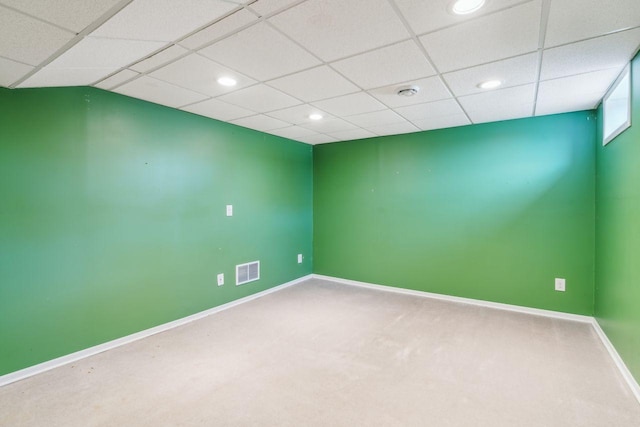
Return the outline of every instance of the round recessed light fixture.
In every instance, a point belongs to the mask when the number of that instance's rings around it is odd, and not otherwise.
[[[309,118],[310,119],[315,121],[320,120],[323,118],[323,115],[318,113],[313,113],[308,116]]]
[[[472,13],[478,10],[484,6],[486,0],[454,0],[450,5],[450,11],[455,14],[460,15],[464,15]]]
[[[420,88],[417,86],[413,85],[411,86],[403,87],[398,90],[397,94],[400,96],[406,97],[410,97],[415,95],[419,92]]]
[[[220,85],[230,87],[235,86],[237,83],[238,82],[234,79],[230,77],[221,77],[217,79],[217,81]]]
[[[478,84],[478,88],[486,90],[495,89],[502,85],[502,81],[498,80],[489,80]]]

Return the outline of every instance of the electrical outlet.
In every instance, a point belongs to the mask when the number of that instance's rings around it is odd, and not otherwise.
[[[297,257],[297,261],[300,265],[303,261],[303,256],[302,254],[298,254]]]
[[[566,282],[564,278],[556,278],[555,281],[555,290],[558,291],[565,292]]]
[[[222,286],[224,283],[224,273],[223,275],[222,273],[217,275],[217,284],[218,286]]]
[[[233,216],[233,205],[226,205],[226,216],[230,217]]]

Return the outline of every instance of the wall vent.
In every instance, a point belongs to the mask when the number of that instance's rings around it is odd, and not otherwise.
[[[236,285],[240,285],[248,283],[254,281],[259,280],[260,276],[260,262],[258,261],[248,263],[239,265],[236,266]]]

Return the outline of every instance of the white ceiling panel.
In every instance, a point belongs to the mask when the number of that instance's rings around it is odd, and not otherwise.
[[[231,70],[197,54],[192,54],[178,60],[155,71],[150,74],[151,76],[185,88],[212,96],[216,96],[246,87],[256,83],[256,81]],[[233,78],[237,81],[237,85],[232,87],[223,86],[218,83],[217,78],[228,77]]]
[[[313,105],[331,114],[338,116],[347,116],[382,110],[387,108],[384,105],[370,95],[364,92],[359,92],[357,93],[351,94],[329,99],[314,102]]]
[[[328,135],[319,134],[317,135],[305,136],[297,138],[299,141],[314,145],[317,144],[329,143],[338,141],[337,139],[333,137]]]
[[[327,66],[322,66],[267,82],[268,84],[280,90],[306,102],[310,102],[322,99],[331,98],[342,95],[359,91],[359,88],[350,82]]]
[[[365,128],[372,126],[383,125],[397,123],[401,123],[406,120],[392,110],[383,110],[381,111],[373,112],[346,117],[346,119],[356,125]]]
[[[269,133],[279,136],[291,139],[295,139],[307,136],[318,135],[318,133],[312,130],[308,129],[298,126],[291,126],[283,128],[269,131]]]
[[[422,52],[413,40],[408,40],[403,42],[382,48],[333,63],[332,66],[352,81],[364,89],[376,88],[410,80],[422,78],[434,75],[435,71]]]
[[[440,72],[447,72],[490,62],[535,51],[538,47],[541,13],[541,4],[539,0],[531,2],[454,26],[420,37],[421,41]]]
[[[373,133],[363,129],[358,128],[356,129],[331,133],[329,135],[342,141],[350,140],[354,140],[368,138],[376,137],[377,135]]]
[[[499,80],[503,82],[501,87],[506,88],[535,82],[536,78],[538,63],[538,53],[534,53],[499,61],[446,74],[443,76],[449,87],[455,96],[462,96],[484,91],[478,87],[479,84],[490,80]]]
[[[369,93],[388,106],[392,108],[429,102],[444,99],[451,98],[451,95],[439,77],[435,76],[429,78],[406,82],[390,86],[369,91]],[[414,85],[420,88],[417,94],[410,97],[402,96],[398,95],[398,90],[405,87]]]
[[[255,115],[255,112],[215,99],[210,99],[190,105],[181,108],[182,110],[219,120],[227,121],[249,116]]]
[[[301,124],[310,122],[309,115],[314,114],[320,114],[326,117],[328,115],[323,110],[307,104],[304,104],[276,111],[269,112],[268,115],[277,119],[285,121],[292,124]]]
[[[72,33],[6,8],[0,6],[0,56],[30,65],[37,65],[48,58],[76,36]]]
[[[301,125],[303,127],[322,133],[331,133],[344,131],[356,129],[356,126],[342,119],[329,117],[318,121],[310,121]]]
[[[640,28],[634,29],[555,48],[544,50],[540,80],[545,80],[594,71],[624,66],[631,58],[640,43]]]
[[[300,0],[259,0],[249,6],[249,7],[261,16],[266,16],[279,11],[292,5],[296,3],[300,3]]]
[[[413,122],[423,120],[430,117],[434,117],[449,116],[464,113],[456,101],[452,99],[448,99],[446,100],[438,101],[396,108],[395,111],[408,120]]]
[[[256,115],[247,117],[230,121],[230,123],[260,131],[268,131],[279,128],[288,127],[290,124],[274,118],[264,115]]]
[[[128,69],[125,69],[105,79],[94,85],[94,86],[102,89],[109,90],[139,75],[139,73]]]
[[[220,100],[254,111],[261,113],[281,109],[300,104],[300,101],[271,87],[261,84],[253,86],[230,93],[219,97]]]
[[[135,64],[129,67],[133,70],[143,73],[147,72],[153,69],[171,61],[185,54],[190,51],[177,45],[172,45],[158,53]]]
[[[173,41],[219,18],[233,10],[237,5],[218,0],[135,0],[91,34],[102,37],[163,41]]]
[[[462,126],[471,124],[471,123],[465,114],[461,113],[447,116],[427,117],[417,120],[411,122],[420,129],[424,131],[436,129],[448,128]]]
[[[309,0],[271,18],[270,21],[287,34],[324,60],[331,61],[396,42],[409,37],[409,34],[387,0]]]
[[[8,87],[34,69],[34,67],[6,59],[0,57],[0,86]]]
[[[545,42],[545,47],[551,47],[634,27],[640,26],[640,0],[555,0],[551,2]]]
[[[117,70],[117,68],[65,68],[45,67],[37,72],[22,83],[18,85],[19,88],[36,87],[80,86],[89,85],[101,79]]]
[[[44,20],[66,28],[77,33],[99,18],[120,2],[120,0],[10,0],[2,0],[1,3]]]
[[[229,16],[180,41],[179,44],[190,49],[198,49],[207,44],[227,35],[252,22],[257,21],[258,17],[244,9],[242,9]]]
[[[613,68],[615,69],[604,70],[567,77],[541,82],[539,86],[538,95],[536,106],[536,115],[543,115],[556,113],[589,109],[595,108],[601,100],[609,87],[617,77],[622,70],[621,68]]]
[[[256,79],[262,81],[271,79],[307,68],[319,65],[319,61],[303,49],[265,23],[260,23],[231,36],[199,51],[205,56]]]
[[[534,84],[526,85],[498,90],[489,91],[482,93],[470,95],[458,98],[460,102],[472,121],[475,123],[479,123],[500,120],[506,120],[523,117],[531,116],[533,111],[535,86]],[[495,119],[498,117],[504,117],[504,119]]]
[[[147,76],[140,76],[140,77],[117,88],[113,91],[129,96],[168,106],[176,108],[206,99],[206,96]]]
[[[465,15],[456,15],[448,10],[452,0],[395,0],[403,15],[415,33],[420,34],[433,31],[444,27],[453,25],[508,7],[515,5],[522,2],[522,0],[491,0],[486,2],[485,6],[476,13]]]
[[[367,127],[367,130],[372,132],[379,136],[396,135],[400,134],[411,133],[420,131],[421,130],[409,122],[405,121],[404,122],[388,124],[384,125],[371,126]]]

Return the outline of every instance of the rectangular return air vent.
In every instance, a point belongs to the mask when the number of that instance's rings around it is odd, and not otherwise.
[[[236,285],[240,285],[254,281],[259,280],[260,276],[260,262],[258,261],[248,263],[239,265],[236,266]]]

